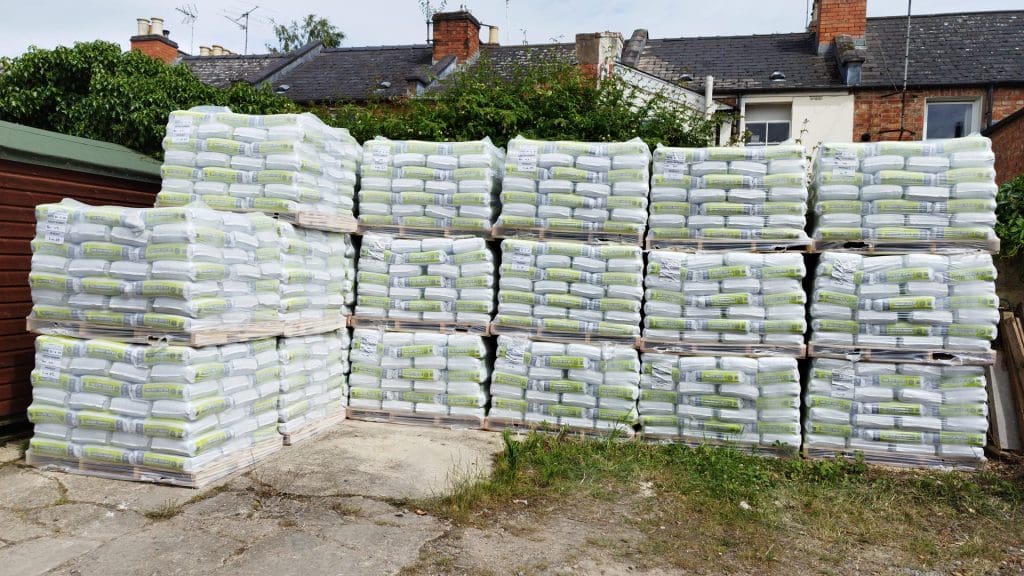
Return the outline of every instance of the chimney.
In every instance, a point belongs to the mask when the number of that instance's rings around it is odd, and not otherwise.
[[[480,31],[482,24],[468,11],[463,10],[454,12],[435,13],[432,18],[433,26],[433,62],[435,63],[449,56],[454,56],[460,64],[477,56],[480,46]]]
[[[832,50],[833,40],[838,36],[848,36],[855,42],[863,44],[866,32],[866,16],[867,0],[814,0],[811,18],[808,31],[814,33],[818,55],[824,55]]]
[[[621,58],[623,47],[623,37],[618,32],[582,33],[576,35],[575,45],[577,62],[584,73],[599,80],[610,74],[615,62]]]
[[[152,58],[171,64],[178,59],[178,44],[169,38],[169,31],[163,30],[163,18],[152,18],[148,21],[140,18],[137,22],[137,34],[130,38],[131,49],[139,51]]]

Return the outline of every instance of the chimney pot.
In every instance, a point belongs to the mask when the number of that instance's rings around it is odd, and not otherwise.
[[[163,36],[169,38],[170,34],[170,30],[165,28],[163,31]]]
[[[162,18],[154,17],[150,19],[149,34],[154,35],[163,35],[163,27],[164,21]]]
[[[488,44],[495,45],[499,45],[499,27],[491,25],[489,28]]]
[[[214,44],[211,48],[211,55],[214,56],[220,56],[224,54],[224,50],[222,46],[220,45]]]
[[[211,51],[210,47],[206,46],[200,46],[200,56],[209,56],[211,55]]]
[[[143,18],[137,18],[137,35],[145,35],[149,34],[150,24],[150,20]]]

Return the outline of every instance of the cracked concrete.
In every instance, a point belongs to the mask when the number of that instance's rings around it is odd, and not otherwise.
[[[295,573],[353,575],[394,574],[418,563],[424,545],[448,534],[451,528],[445,521],[404,508],[403,501],[443,494],[453,480],[488,473],[492,455],[500,449],[501,439],[495,434],[348,421],[329,436],[282,450],[245,475],[233,477],[202,491],[41,471],[26,466],[16,448],[0,446],[0,563],[6,576],[67,575],[213,574],[257,576]]]

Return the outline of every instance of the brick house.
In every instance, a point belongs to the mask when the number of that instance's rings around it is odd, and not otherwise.
[[[867,18],[867,0],[814,0],[808,30],[791,33],[714,37],[649,38],[646,29],[635,30],[627,40],[618,32],[577,33],[575,42],[501,47],[492,33],[489,41],[481,41],[482,22],[466,11],[434,14],[432,43],[406,46],[324,48],[316,43],[286,54],[191,56],[179,54],[178,61],[190,67],[203,81],[221,86],[237,81],[269,85],[300,103],[358,102],[414,96],[436,87],[438,80],[487,58],[498,70],[541,60],[560,59],[576,63],[599,78],[612,73],[646,92],[657,92],[700,109],[738,110],[738,120],[722,130],[722,142],[740,134],[751,144],[770,144],[793,138],[812,148],[822,141],[861,141],[940,138],[991,130],[1024,106],[1024,10],[911,16],[906,91],[902,89],[908,22],[906,17]],[[168,37],[132,37],[132,47],[163,58]],[[1019,170],[1019,163],[1003,170]],[[162,52],[148,50],[149,43]]]

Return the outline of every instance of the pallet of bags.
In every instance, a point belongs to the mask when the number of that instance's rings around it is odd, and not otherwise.
[[[27,412],[35,430],[25,459],[31,466],[116,479],[150,481],[199,488],[235,472],[250,468],[282,445],[277,429],[280,366],[275,338],[201,348],[163,345],[137,345],[105,340],[88,340],[57,336],[39,336],[36,341],[35,368],[32,373],[33,401]]]
[[[362,231],[370,230],[407,237],[430,237],[469,234],[489,237],[497,206],[497,195],[504,158],[504,150],[494,146],[488,137],[477,141],[455,142],[431,142],[412,140],[390,140],[379,136],[363,144],[359,198],[359,224]]]
[[[59,203],[36,206],[37,232],[32,242],[33,255],[29,283],[34,301],[27,328],[33,332],[143,342],[158,339],[199,346],[212,345],[276,335],[282,330],[278,319],[280,266],[279,242],[275,220],[261,214],[239,214],[212,210],[200,204],[178,207],[145,209],[87,205],[67,199]]]
[[[607,241],[640,245],[647,220],[650,150],[646,143],[638,138],[625,142],[584,142],[531,140],[518,136],[509,142],[501,190],[502,211],[495,229],[495,237],[530,237],[544,239],[572,239],[590,242]]]
[[[845,358],[854,353],[864,360],[916,361],[961,364],[992,364],[995,356],[990,344],[997,334],[999,300],[995,291],[996,269],[990,254],[974,253],[947,256],[930,254],[871,256],[834,252],[823,253],[815,274],[810,311],[812,320],[809,353],[813,357]]]
[[[917,252],[948,253],[969,250],[997,253],[1000,243],[994,231],[997,186],[995,181],[994,158],[989,139],[975,135],[963,138],[917,142],[827,143],[820,147],[814,167],[814,194],[813,209],[816,219],[814,238],[818,250],[848,250],[878,253],[898,253]]]
[[[800,417],[800,378],[796,358],[783,356],[756,358],[709,356],[682,356],[644,352],[641,357],[642,362],[638,408],[642,434],[646,440],[730,446],[766,453],[794,452],[799,449],[801,440]]]
[[[482,237],[408,239],[373,233],[363,236],[357,267],[357,294],[353,324],[357,327],[381,327],[390,330],[412,330],[469,331],[476,334],[486,334],[494,305],[494,255]]]
[[[278,348],[281,364],[281,387],[278,402],[279,423],[278,428],[284,439],[284,444],[289,445],[321,435],[333,429],[345,419],[348,400],[347,376],[350,341],[347,328],[322,334],[278,338]]]
[[[198,200],[221,211],[255,211],[273,214],[302,226],[336,232],[353,232],[357,228],[353,213],[355,189],[362,151],[355,139],[344,129],[329,127],[312,113],[263,115],[238,114],[222,107],[202,106],[170,113],[163,147],[165,151],[162,188],[157,197],[157,206],[181,206]]]
[[[484,337],[467,333],[443,334],[428,332],[389,332],[377,329],[356,328],[353,332],[350,356],[351,366],[349,408],[349,417],[353,419],[457,428],[482,428],[487,402],[486,387],[491,368]]]
[[[808,193],[806,182],[807,178],[806,152],[802,145],[784,144],[776,146],[681,148],[658,146],[654,152],[649,228],[647,248],[668,248],[691,251],[747,250],[752,251],[805,250],[811,243],[805,231]]]
[[[498,311],[491,328],[492,333],[525,335],[542,339],[581,341],[611,340],[633,345],[639,336],[640,312],[643,293],[643,261],[641,248],[635,245],[591,244],[563,241],[539,241],[519,239],[506,239],[501,242],[502,263],[499,269]]]
[[[807,298],[802,284],[806,271],[802,254],[762,254],[739,252],[693,254],[660,250],[648,252],[642,346],[645,351],[660,352],[749,355],[784,354],[797,357],[804,356],[805,308]]]
[[[822,458],[862,456],[868,462],[896,466],[935,468],[978,468],[985,462],[984,449],[988,424],[988,404],[986,371],[984,366],[942,366],[925,364],[856,362],[834,359],[814,359],[805,394],[804,452],[811,457]]]
[[[631,437],[638,417],[636,403],[640,390],[640,363],[637,351],[631,347],[607,343],[598,344],[538,342],[516,336],[499,336],[497,354],[490,387],[491,403],[486,427],[492,430],[515,429],[567,430],[596,435],[618,434],[624,437]]]
[[[278,228],[281,245],[280,318],[284,322],[283,331],[284,336],[298,336],[331,332],[346,326],[354,299],[355,269],[355,252],[349,235],[302,228],[278,221]]]

